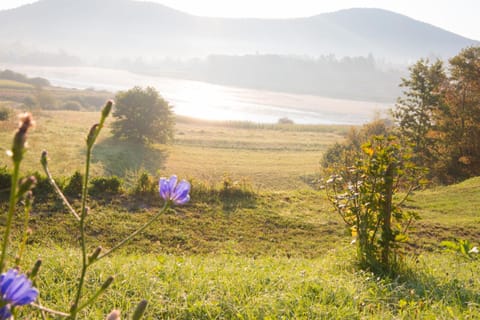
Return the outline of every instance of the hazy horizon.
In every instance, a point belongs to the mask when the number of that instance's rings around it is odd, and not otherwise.
[[[380,2],[373,0],[348,0],[313,2],[309,0],[298,0],[294,2],[279,2],[272,0],[252,0],[236,1],[206,0],[199,2],[192,0],[134,0],[138,1],[155,2],[180,11],[198,16],[211,17],[240,18],[292,18],[307,17],[324,13],[353,8],[379,8],[405,15],[419,21],[430,24],[474,40],[480,40],[480,26],[477,22],[476,12],[480,12],[480,2],[475,0],[459,0],[455,1],[447,0],[403,1],[389,0]],[[3,0],[0,4],[0,10],[11,9],[27,4],[37,2],[30,0]]]

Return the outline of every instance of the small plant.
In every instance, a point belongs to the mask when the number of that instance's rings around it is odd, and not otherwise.
[[[154,182],[152,177],[146,171],[142,171],[139,176],[136,182],[136,184],[134,188],[134,193],[137,194],[150,194],[155,189],[156,185],[156,183]]]
[[[13,114],[14,113],[12,108],[8,107],[9,106],[0,105],[0,121],[9,121]]]
[[[67,195],[74,197],[78,197],[81,195],[83,186],[83,178],[82,174],[78,171],[75,171],[73,175],[70,177],[69,181],[64,189],[64,193]]]
[[[106,193],[107,194],[112,194],[112,195],[120,193],[122,184],[122,180],[116,176],[110,177],[98,177],[91,180],[91,186],[89,190],[89,194],[96,194],[98,195]]]
[[[460,240],[452,241],[442,241],[441,244],[445,249],[458,253],[463,256],[470,259],[475,259],[479,257],[479,255],[480,251],[478,247],[473,245],[469,240],[465,240],[461,239]]]
[[[177,183],[177,179],[175,175],[169,179],[161,178],[159,184],[160,194],[164,201],[164,207],[142,226],[108,250],[104,251],[100,245],[91,254],[87,253],[87,243],[85,228],[88,220],[87,193],[89,180],[91,153],[95,142],[114,103],[110,100],[102,110],[100,122],[92,126],[86,140],[87,149],[86,154],[85,171],[84,175],[74,174],[69,184],[72,190],[81,187],[80,211],[75,210],[64,195],[51,175],[48,166],[46,150],[42,154],[41,163],[48,178],[42,178],[42,184],[47,180],[50,186],[60,197],[77,223],[79,233],[81,257],[79,276],[75,287],[68,291],[74,292],[73,302],[66,312],[55,310],[34,303],[41,294],[37,289],[33,287],[32,282],[39,270],[42,261],[37,261],[28,276],[19,272],[20,261],[25,252],[29,233],[28,224],[33,198],[32,190],[37,183],[37,179],[34,175],[19,180],[20,166],[25,150],[27,132],[33,123],[31,115],[27,114],[22,116],[19,129],[15,135],[12,148],[9,152],[13,162],[13,171],[11,175],[9,208],[7,214],[1,247],[0,266],[0,314],[0,320],[9,319],[16,315],[16,308],[25,305],[31,305],[41,312],[43,319],[47,313],[72,320],[77,319],[83,310],[90,306],[107,290],[114,280],[110,275],[91,297],[82,294],[88,281],[88,270],[95,263],[110,255],[152,224],[163,213],[173,205],[182,205],[190,200],[190,184],[183,180]],[[3,273],[9,261],[10,241],[15,213],[16,204],[23,198],[25,208],[23,230],[15,257],[14,267]],[[117,177],[92,180],[95,192],[116,192],[120,190],[121,182]],[[145,300],[139,303],[131,319],[137,320],[143,317],[147,304]],[[108,314],[107,319],[120,319],[120,311],[115,310]],[[79,177],[84,180],[79,183]]]
[[[381,272],[392,272],[397,266],[399,244],[408,240],[407,232],[413,221],[418,218],[416,213],[403,211],[403,205],[414,189],[419,186],[425,173],[423,169],[416,167],[411,161],[411,153],[403,148],[396,137],[379,137],[362,146],[364,156],[357,158],[355,166],[346,168],[337,174],[330,177],[326,186],[328,198],[337,212],[349,228],[354,239],[352,242],[357,244],[358,259],[362,267]],[[396,195],[403,190],[403,196],[397,199]]]

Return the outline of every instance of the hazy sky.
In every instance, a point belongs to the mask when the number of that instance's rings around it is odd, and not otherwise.
[[[325,12],[329,12],[352,7],[377,7],[404,14],[418,20],[432,24],[467,37],[480,40],[480,0],[150,0],[193,14],[204,16],[231,17],[283,18],[309,16]],[[0,10],[15,7],[36,1],[30,0],[0,0]]]

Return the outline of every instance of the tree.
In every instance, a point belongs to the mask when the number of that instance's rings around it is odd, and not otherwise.
[[[118,119],[112,124],[112,131],[115,137],[128,139],[141,142],[154,142],[165,143],[173,138],[174,119],[171,107],[167,101],[163,99],[160,95],[154,88],[150,87],[143,89],[139,87],[135,87],[127,91],[119,92],[116,96],[116,107],[113,116]]]
[[[441,135],[445,154],[449,155],[447,166],[448,174],[456,178],[465,178],[480,174],[480,47],[469,47],[464,49],[456,56],[449,60],[450,64],[449,72],[450,70],[449,84],[446,90],[446,106],[439,115],[439,130]]]
[[[418,62],[409,68],[410,73],[409,78],[403,78],[400,86],[404,88],[403,97],[397,99],[396,109],[392,112],[401,136],[405,138],[414,144],[415,162],[420,165],[430,167],[435,160],[436,154],[436,144],[437,140],[430,134],[435,122],[434,116],[442,105],[443,97],[443,93],[442,88],[446,81],[446,76],[443,67],[443,63],[439,60],[431,64],[428,59],[420,59]]]
[[[425,171],[411,162],[411,150],[404,147],[401,140],[393,136],[375,136],[362,146],[362,154],[357,156],[355,165],[342,168],[327,181],[326,189],[328,198],[333,205],[335,210],[350,229],[357,245],[357,256],[361,267],[380,272],[394,272],[398,265],[398,251],[400,243],[409,240],[406,233],[413,220],[418,218],[416,214],[404,210],[404,204],[412,192],[422,181]],[[393,197],[401,192],[401,196]]]

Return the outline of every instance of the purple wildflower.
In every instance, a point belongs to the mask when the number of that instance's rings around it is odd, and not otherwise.
[[[0,320],[8,319],[11,317],[10,308],[14,306],[20,306],[32,303],[37,298],[38,292],[36,288],[32,287],[31,281],[23,274],[18,274],[17,269],[11,269],[0,275],[0,301],[3,306],[0,310]]]
[[[161,178],[159,182],[159,186],[160,196],[166,201],[170,201],[177,205],[182,205],[186,203],[191,199],[189,193],[191,188],[190,183],[184,180],[180,181],[177,185],[177,177],[173,174],[169,179]]]

